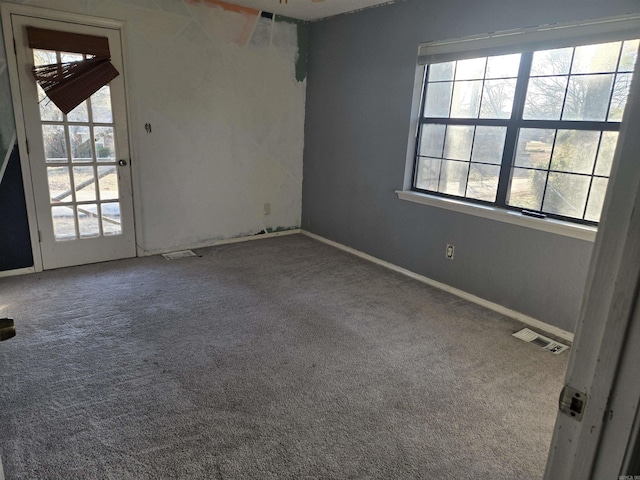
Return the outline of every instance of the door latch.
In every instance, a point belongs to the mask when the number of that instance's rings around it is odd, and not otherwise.
[[[559,410],[564,413],[574,418],[579,421],[581,421],[587,402],[587,395],[567,385],[562,388],[559,400]]]

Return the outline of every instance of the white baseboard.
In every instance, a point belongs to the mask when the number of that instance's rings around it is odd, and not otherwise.
[[[36,272],[35,267],[26,267],[28,268],[13,269],[15,270],[0,271],[0,278],[27,274]],[[2,477],[0,477],[0,480],[2,480]]]
[[[574,334],[531,317],[482,298],[476,296],[464,291],[437,281],[377,258],[347,246],[301,229],[300,233],[316,240],[334,247],[394,271],[419,281],[426,284],[440,289],[455,295],[459,297],[514,319],[534,328],[538,329],[573,343]]]
[[[3,471],[2,461],[0,457],[0,480],[5,480],[4,474]]]
[[[286,230],[276,232],[243,236],[233,238],[218,240],[212,240],[195,244],[190,244],[173,247],[169,249],[144,250],[144,256],[148,256],[173,252],[183,250],[196,249],[243,242],[294,234],[300,234],[301,230],[297,227],[296,229]]]

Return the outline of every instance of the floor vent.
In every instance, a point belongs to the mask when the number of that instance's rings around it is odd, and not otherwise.
[[[183,250],[181,251],[177,251],[164,254],[162,254],[163,257],[168,260],[173,260],[182,258],[198,256],[196,253],[191,250]]]
[[[540,347],[554,354],[560,354],[569,348],[568,346],[557,342],[535,332],[527,328],[525,328],[511,335],[515,337]]]

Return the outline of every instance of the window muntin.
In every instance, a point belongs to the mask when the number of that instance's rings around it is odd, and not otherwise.
[[[415,160],[413,190],[466,199],[512,209],[527,210],[566,220],[595,224],[599,219],[622,115],[624,110],[640,40],[622,41],[436,63],[426,66],[422,109]]]

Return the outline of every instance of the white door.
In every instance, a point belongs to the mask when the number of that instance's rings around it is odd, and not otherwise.
[[[12,14],[11,21],[15,44],[21,97],[43,268],[48,269],[131,257],[136,255],[128,136],[125,97],[123,61],[119,30]],[[81,54],[28,48],[26,26],[98,36],[108,38],[112,64],[121,74],[65,116],[46,96],[31,74],[33,66],[83,59]]]

